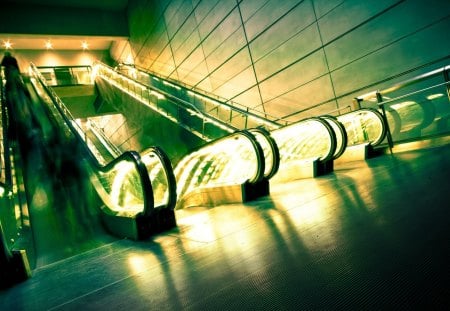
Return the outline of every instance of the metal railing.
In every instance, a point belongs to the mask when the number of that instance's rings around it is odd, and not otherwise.
[[[355,101],[357,107],[377,109],[381,112],[387,128],[387,143],[391,148],[395,144],[417,140],[427,139],[438,136],[445,135],[450,133],[450,81],[449,76],[450,66],[446,66],[438,69],[402,82],[386,89],[374,91],[357,97]]]
[[[40,66],[36,68],[38,69],[45,80],[48,86],[61,86],[84,85],[89,85],[93,84],[91,66]]]

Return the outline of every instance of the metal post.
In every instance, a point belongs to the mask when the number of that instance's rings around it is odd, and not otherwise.
[[[352,103],[352,107],[351,107],[353,111],[355,111],[361,109],[361,101],[362,101],[361,99],[356,97],[356,98],[353,99]]]
[[[377,101],[382,111],[383,120],[385,124],[388,143],[390,151],[392,154],[393,142],[393,141],[390,129],[388,122],[384,104],[382,103],[383,101],[381,93],[380,94],[378,90],[376,93],[376,95]]]
[[[450,102],[450,80],[449,67],[445,67],[443,71],[444,79],[446,83],[447,96]]]

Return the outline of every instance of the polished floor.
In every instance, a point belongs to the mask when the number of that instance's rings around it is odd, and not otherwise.
[[[332,174],[312,179],[304,179],[281,184],[271,183],[271,195],[249,203],[177,211],[178,228],[141,242],[103,238],[104,234],[94,232],[90,248],[59,260],[37,263],[31,279],[0,293],[0,310],[371,310],[445,310],[450,304],[450,216],[450,145],[438,147],[383,155],[369,160],[337,164]]]

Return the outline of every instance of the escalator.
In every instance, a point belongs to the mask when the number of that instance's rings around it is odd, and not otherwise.
[[[67,108],[52,89],[46,86],[45,80],[35,66],[32,63],[33,76],[31,80],[41,99],[46,102],[46,106],[65,128],[78,139],[84,150],[90,172],[90,180],[103,203],[101,207],[101,217],[106,227],[115,235],[137,240],[147,238],[153,233],[172,228],[176,224],[174,211],[176,192],[176,186],[170,161],[165,153],[157,146],[150,147],[139,154],[133,151],[122,152],[116,147],[99,131],[95,127],[83,125],[74,120]],[[115,160],[109,161],[110,157]]]
[[[268,132],[259,128],[244,131],[240,131],[231,124],[207,114],[193,103],[185,98],[180,98],[168,90],[157,89],[151,85],[146,85],[144,81],[126,76],[98,62],[94,66],[95,82],[102,85],[101,89],[106,89],[106,84],[111,85],[166,117],[204,140],[197,148],[191,150],[177,161],[174,172],[177,183],[177,209],[198,206],[211,206],[219,204],[243,202],[265,195],[269,194],[269,179],[273,177],[279,168],[279,152],[275,142]]]
[[[117,155],[110,152],[109,157],[104,155],[107,148],[98,148],[98,142],[94,143],[92,137],[98,137],[93,131],[81,134],[81,129],[73,119],[68,118],[63,106],[56,101],[35,70],[30,77],[18,77],[14,83],[8,81],[15,89],[7,91],[12,102],[6,110],[9,117],[4,127],[8,129],[5,141],[9,142],[12,164],[17,171],[23,171],[23,184],[6,185],[1,189],[18,197],[22,191],[25,195],[24,203],[15,203],[2,207],[3,212],[7,209],[11,217],[1,214],[2,262],[1,272],[11,271],[11,265],[2,264],[16,262],[16,258],[24,252],[28,255],[22,262],[25,267],[27,262],[32,270],[126,238],[135,240],[146,239],[152,234],[172,228],[176,225],[174,210],[176,191],[171,165],[163,151],[156,147],[149,148],[142,156],[135,152],[129,151]],[[18,271],[12,273],[14,281],[23,280]],[[30,236],[21,234],[28,229]],[[97,146],[96,152],[92,152],[93,146]],[[14,180],[19,179],[15,173]]]

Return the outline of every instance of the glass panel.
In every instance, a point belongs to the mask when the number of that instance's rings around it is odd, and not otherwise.
[[[150,86],[176,97],[180,100],[191,105],[199,111],[215,118],[225,123],[233,126],[237,129],[244,129],[253,128],[262,125],[269,129],[278,128],[277,124],[273,123],[254,113],[249,112],[249,108],[208,93],[200,90],[192,90],[194,88],[177,81],[177,86],[173,83],[127,65],[119,65],[116,70],[121,73],[140,82],[145,85]]]
[[[129,75],[143,81],[144,82],[138,82],[121,75],[117,72],[101,64],[96,64],[94,69],[95,73],[108,81],[122,91],[130,95],[151,108],[203,139],[210,140],[218,138],[235,131],[235,129],[223,124],[218,121],[203,114],[195,105],[191,103],[192,100],[182,101],[175,96],[184,96],[180,87],[167,82],[162,82],[158,79],[150,79],[143,77],[134,70],[127,70]],[[149,88],[141,83],[150,82],[159,84],[159,91]],[[205,131],[206,123],[211,123],[220,130],[218,131]],[[215,133],[220,133],[219,136],[207,136]]]
[[[391,100],[385,103],[385,107],[388,121],[394,142],[398,142],[403,141],[448,133],[450,130],[450,103],[447,94],[446,85],[440,85],[406,95],[400,98]]]
[[[167,206],[169,199],[169,180],[167,176],[166,171],[159,157],[152,152],[142,153],[142,160],[145,164],[149,175],[153,190],[154,202],[155,207]]]
[[[379,144],[384,138],[385,130],[381,114],[376,111],[368,109],[363,109],[336,117],[344,126],[346,130],[348,138],[348,146],[350,146],[365,143],[370,143],[373,145]]]
[[[295,123],[273,131],[271,133],[277,144],[280,152],[280,170],[282,170],[285,165],[292,161],[316,159],[317,158],[322,160],[328,157],[334,153],[334,146],[335,146],[329,131],[324,124],[325,121],[320,121],[316,119],[311,119]]]
[[[130,160],[124,160],[117,163],[112,168],[106,172],[97,171],[96,174],[104,192],[100,193],[103,200],[108,203],[108,208],[112,211],[122,216],[132,217],[144,210],[144,198],[142,188],[141,180],[134,163]],[[96,187],[97,191],[100,187]]]
[[[245,182],[254,180],[259,175],[259,163],[257,154],[251,140],[242,134],[236,133],[212,143],[211,143],[200,149],[191,153],[185,157],[179,162],[174,171],[177,182],[178,198],[179,198],[197,188],[211,186],[240,184]]]

